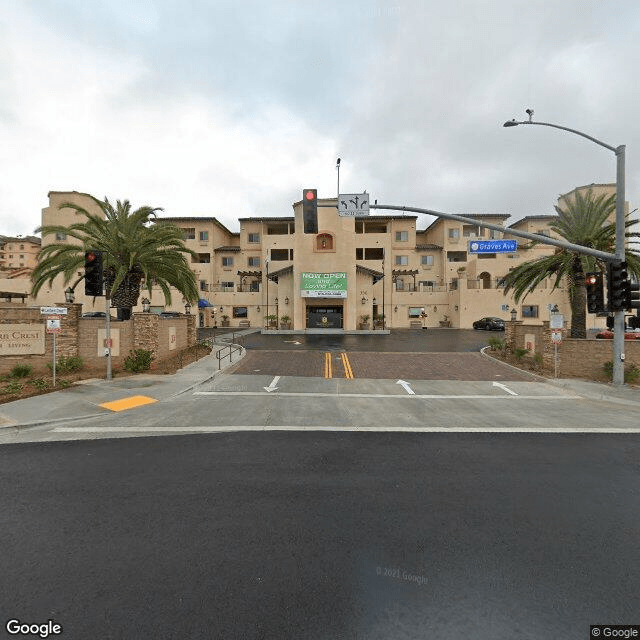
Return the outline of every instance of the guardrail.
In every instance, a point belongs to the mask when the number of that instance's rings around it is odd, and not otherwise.
[[[232,355],[237,351],[242,351],[242,346],[232,343],[216,351],[216,357],[218,361],[218,370],[221,370],[221,361],[228,357],[231,364],[232,360]],[[228,350],[228,354],[224,353]]]

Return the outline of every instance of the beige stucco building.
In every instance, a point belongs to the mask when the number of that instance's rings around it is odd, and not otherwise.
[[[515,307],[518,318],[537,325],[549,318],[549,309],[555,305],[568,321],[571,313],[565,288],[551,290],[552,282],[545,282],[516,306],[511,296],[505,296],[499,280],[516,265],[556,250],[552,246],[540,244],[528,249],[521,239],[514,253],[479,254],[470,252],[470,242],[479,239],[514,239],[507,231],[511,228],[550,236],[554,215],[525,216],[501,232],[440,218],[422,229],[416,215],[376,215],[357,217],[339,217],[336,197],[318,200],[318,234],[303,233],[302,202],[293,203],[293,215],[281,217],[252,217],[239,219],[239,232],[231,231],[215,217],[180,217],[160,218],[183,228],[186,244],[198,256],[191,261],[200,292],[200,306],[191,306],[200,326],[219,325],[265,327],[267,316],[288,317],[291,329],[323,328],[359,329],[364,321],[379,328],[384,314],[386,328],[449,326],[471,328],[473,321],[487,315],[509,319]],[[76,192],[50,192],[49,205],[42,211],[42,224],[70,225],[78,216],[71,208],[59,208],[63,202],[74,202],[99,214],[88,195]],[[185,300],[175,291],[168,306],[159,288],[154,288],[150,302],[153,311],[169,310],[184,311]],[[50,288],[43,288],[36,301],[43,305],[64,300],[64,286],[58,278]],[[85,311],[104,310],[104,299],[85,299],[82,285],[76,288],[76,301],[83,302]],[[463,215],[493,225],[505,226],[509,215],[468,213]],[[615,191],[615,185],[591,185],[577,189],[593,188],[595,193]],[[604,320],[588,314],[588,328],[603,326]],[[331,283],[329,293],[323,295],[320,282]],[[43,246],[55,239],[48,236],[42,239]],[[322,274],[339,274],[323,280]],[[572,191],[559,198],[571,197]]]

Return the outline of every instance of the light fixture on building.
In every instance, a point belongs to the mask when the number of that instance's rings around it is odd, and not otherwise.
[[[149,313],[150,311],[150,300],[145,297],[141,301],[141,302],[143,306],[143,312],[145,313]]]
[[[398,307],[397,304],[394,308],[394,311],[396,312],[398,311]]]
[[[458,305],[455,305],[454,310],[456,311],[460,310],[459,309]]]
[[[367,301],[366,297],[364,295],[361,300],[362,305],[365,305]]]
[[[372,304],[375,305],[377,304],[377,301],[375,297],[374,297],[372,301]]]
[[[70,304],[74,302],[75,298],[74,290],[70,287],[68,287],[65,291],[65,301]]]
[[[286,306],[287,305],[289,304],[289,298],[287,297],[286,296],[284,301]]]
[[[514,322],[516,321],[517,313],[517,311],[515,307],[511,310],[511,321]]]
[[[185,313],[186,315],[190,315],[191,311],[191,305],[188,300],[185,305]]]
[[[276,297],[275,300],[275,304],[278,305],[278,297]]]
[[[258,304],[256,311],[257,309],[257,312],[260,312],[260,307]]]
[[[224,307],[220,306],[219,310],[222,314],[223,310],[223,308]]]

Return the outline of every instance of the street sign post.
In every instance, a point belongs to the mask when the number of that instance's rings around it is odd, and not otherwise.
[[[369,196],[366,192],[361,194],[340,194],[338,198],[338,215],[341,217],[352,217],[365,215],[369,215]]]
[[[498,253],[513,253],[517,251],[517,240],[469,240],[469,252],[477,254]]]
[[[53,316],[67,315],[69,310],[65,307],[46,307],[42,306],[44,307],[40,307],[40,311],[41,315],[55,315]]]

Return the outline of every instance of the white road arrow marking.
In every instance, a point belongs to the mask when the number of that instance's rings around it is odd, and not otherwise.
[[[415,395],[415,393],[407,382],[403,380],[398,380],[396,384],[400,384],[405,390],[409,395]]]
[[[278,387],[276,386],[280,378],[280,376],[275,376],[272,381],[268,387],[262,387],[269,393],[276,390],[277,390]]]
[[[496,387],[498,387],[502,389],[508,393],[514,396],[515,396],[519,395],[517,393],[511,390],[503,384],[497,382],[493,382],[492,385]]]
[[[297,345],[301,344],[301,342],[294,340],[292,341],[284,341],[282,342],[288,343],[292,343]]]

